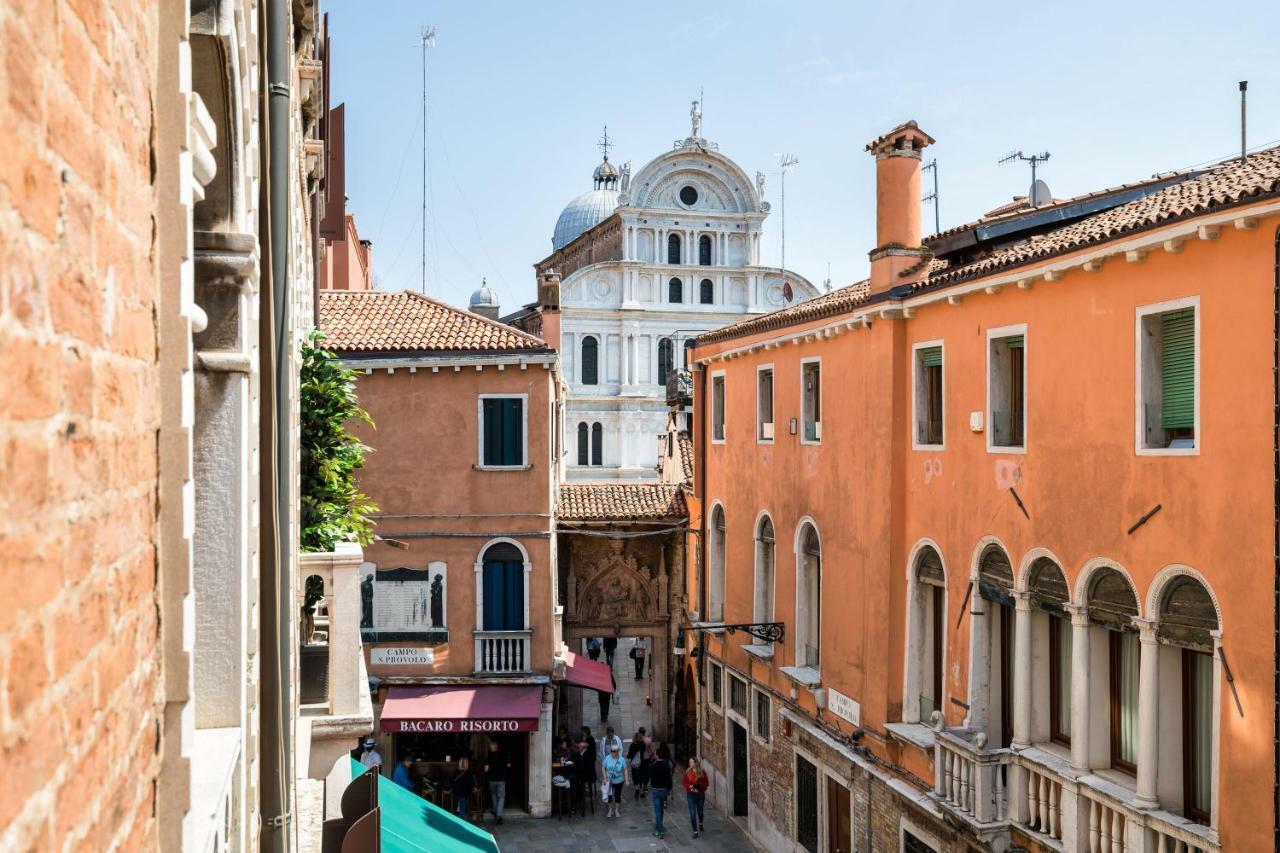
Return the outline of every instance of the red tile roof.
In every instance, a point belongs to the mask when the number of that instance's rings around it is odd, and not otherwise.
[[[679,486],[653,483],[571,483],[560,485],[560,505],[558,516],[561,520],[595,520],[624,521],[644,519],[665,519],[686,518],[688,514],[683,492]]]
[[[542,340],[501,323],[410,291],[347,291],[321,290],[319,327],[325,336],[325,346],[337,352],[352,353],[479,353],[510,352],[546,353],[551,351]]]
[[[1250,154],[1243,165],[1238,159],[1223,162],[1187,180],[1172,184],[1144,197],[1085,218],[1064,227],[997,250],[988,256],[954,268],[942,259],[931,261],[928,277],[914,285],[917,291],[943,287],[1114,240],[1184,219],[1280,195],[1280,146]],[[839,315],[869,300],[869,282],[862,281],[768,314],[752,317],[699,336],[700,345]]]
[[[686,482],[692,483],[693,478],[694,460],[694,455],[692,439],[688,434],[681,432],[677,439],[683,475]]]

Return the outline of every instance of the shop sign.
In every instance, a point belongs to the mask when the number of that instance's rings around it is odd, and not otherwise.
[[[397,733],[492,733],[536,731],[539,722],[535,719],[456,719],[416,720],[403,719],[399,720],[383,720],[382,730]]]
[[[371,665],[432,665],[434,658],[434,649],[430,647],[376,647],[371,650]]]
[[[860,703],[834,689],[828,688],[828,708],[833,713],[856,726],[860,726]]]

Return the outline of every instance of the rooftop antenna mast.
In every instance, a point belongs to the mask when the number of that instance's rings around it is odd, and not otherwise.
[[[934,209],[935,217],[935,235],[941,233],[940,224],[940,216],[938,198],[938,178],[936,157],[927,164],[922,167],[922,171],[928,171],[932,173],[933,187],[932,191],[921,198],[922,203],[931,203]]]
[[[1032,176],[1031,191],[1029,195],[1029,201],[1033,207],[1038,206],[1038,200],[1035,195],[1036,183],[1036,171],[1039,164],[1046,162],[1050,159],[1050,153],[1046,151],[1040,154],[1025,155],[1022,150],[1012,151],[1000,160],[998,164],[1003,164],[1018,160],[1030,163]]]
[[[424,296],[426,291],[427,209],[427,49],[435,46],[436,30],[434,26],[424,26],[420,32],[422,55],[422,102],[423,136],[422,199],[422,239],[421,262],[421,289]]]
[[[800,162],[796,157],[788,153],[777,154],[781,171],[781,265],[785,282],[786,267],[785,262],[785,181],[787,173]]]
[[[1240,103],[1240,121],[1241,149],[1240,160],[1242,164],[1247,163],[1246,132],[1246,97],[1248,81],[1239,81]]]

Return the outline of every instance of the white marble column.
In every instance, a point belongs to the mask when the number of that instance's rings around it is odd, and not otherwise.
[[[1086,606],[1068,604],[1063,607],[1070,615],[1072,627],[1072,654],[1071,669],[1072,673],[1071,696],[1071,769],[1078,772],[1085,772],[1089,766],[1089,674],[1090,666],[1089,633],[1090,629]]]
[[[1031,715],[1032,698],[1031,693],[1032,635],[1032,601],[1028,592],[1014,592],[1015,606],[1014,646],[1015,650],[1014,667],[1012,744],[1015,748],[1024,748],[1030,745]]]
[[[1147,619],[1133,619],[1134,623],[1140,630],[1139,704],[1137,772],[1137,791],[1136,802],[1140,807],[1158,807],[1157,775],[1158,770],[1159,666],[1159,646],[1156,633],[1156,621]]]
[[[988,711],[990,691],[991,656],[991,632],[990,628],[991,612],[996,605],[978,596],[975,579],[975,590],[970,604],[971,636],[971,670],[969,682],[969,708],[965,725],[985,732],[988,727]]]
[[[621,385],[625,385],[629,384],[630,356],[629,358],[630,343],[629,345],[630,337],[623,328],[620,332],[621,341],[620,346],[620,360],[619,381]]]

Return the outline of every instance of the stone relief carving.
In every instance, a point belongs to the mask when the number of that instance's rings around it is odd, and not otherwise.
[[[656,577],[634,557],[623,553],[623,539],[609,540],[607,553],[577,565],[571,570],[568,582],[569,618],[579,624],[621,624],[658,621],[667,617],[667,578],[665,563],[661,560]]]

